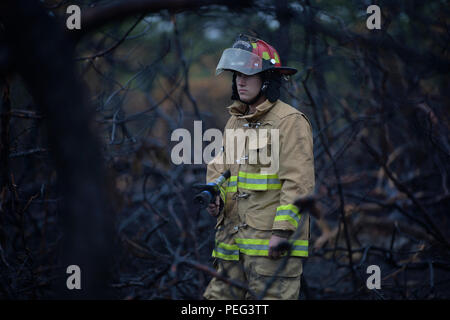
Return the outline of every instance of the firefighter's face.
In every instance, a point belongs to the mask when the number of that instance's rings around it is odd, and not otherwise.
[[[259,74],[251,75],[247,75],[237,72],[236,73],[236,83],[239,96],[241,101],[245,102],[250,101],[255,98],[258,94],[260,90],[262,85],[262,80]]]

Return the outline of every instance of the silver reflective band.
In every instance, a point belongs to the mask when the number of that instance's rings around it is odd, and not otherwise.
[[[300,218],[299,215],[294,212],[290,210],[280,210],[276,212],[276,216],[289,216],[296,220],[298,224],[300,222]]]
[[[308,246],[300,245],[293,245],[291,249],[291,251],[308,251]]]
[[[265,179],[248,178],[238,177],[238,182],[242,183],[251,184],[279,184],[281,183],[280,180],[275,178]]]
[[[269,248],[268,244],[250,244],[238,243],[239,249],[257,250],[268,250]]]
[[[230,181],[228,185],[228,187],[232,187],[237,186],[237,180],[233,181]]]
[[[232,70],[240,72],[247,75],[252,75],[258,73],[262,71],[262,58],[255,54],[251,52],[237,48],[229,48],[224,51],[218,64],[216,70],[216,76],[225,70]]]
[[[221,253],[225,255],[235,255],[239,254],[239,251],[237,250],[226,249],[218,246],[215,248],[216,252],[217,252]]]

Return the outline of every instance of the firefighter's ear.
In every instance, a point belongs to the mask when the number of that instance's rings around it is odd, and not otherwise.
[[[275,102],[280,97],[281,77],[277,76],[272,76],[270,80],[268,80],[268,85],[265,94],[266,98],[271,102]]]
[[[262,85],[261,90],[262,93],[265,94],[269,87],[270,83],[268,80],[265,80]]]
[[[267,71],[262,74],[262,77],[263,83],[261,87],[261,93],[264,94],[267,99],[271,102],[275,102],[280,96],[281,79],[281,75],[277,72]]]

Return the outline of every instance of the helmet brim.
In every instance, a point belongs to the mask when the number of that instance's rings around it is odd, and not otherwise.
[[[289,67],[279,66],[274,65],[275,63],[273,58],[270,62],[249,51],[238,48],[229,48],[224,51],[216,68],[216,75],[218,75],[224,71],[232,71],[241,73],[249,76],[263,72],[272,70],[284,75],[292,75],[297,73],[297,69]]]
[[[263,65],[262,58],[255,54],[251,52],[237,48],[229,48],[224,51],[218,64],[216,68],[216,75],[217,75],[226,70],[231,70],[242,73],[247,75],[251,75],[256,74],[263,71]]]

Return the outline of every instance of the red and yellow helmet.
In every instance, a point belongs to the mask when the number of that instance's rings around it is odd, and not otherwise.
[[[216,71],[216,76],[225,70],[230,71],[236,71],[248,75],[252,75],[269,70],[273,70],[285,75],[292,75],[296,73],[298,69],[287,67],[283,67],[279,55],[275,49],[264,41],[253,37],[241,34],[231,48],[225,49],[217,66]]]

